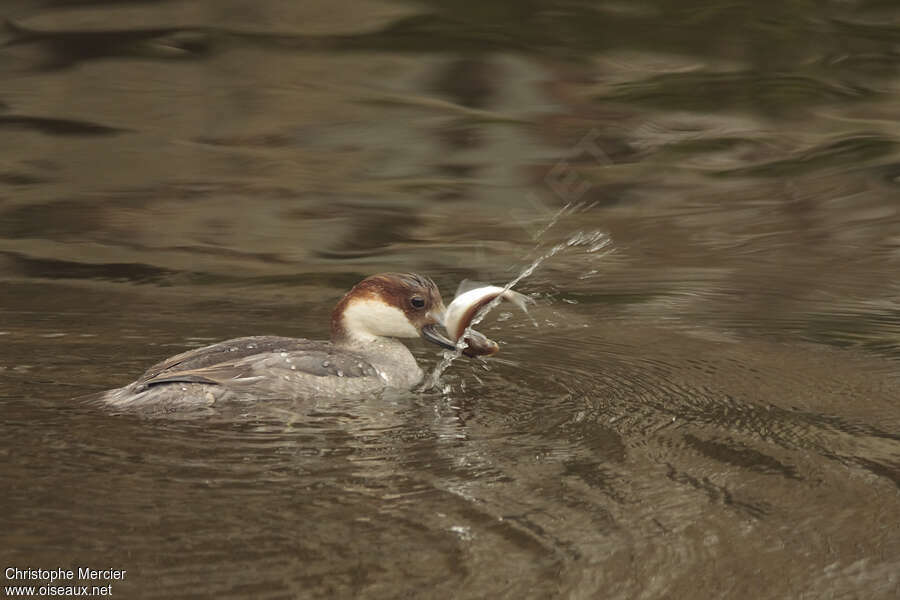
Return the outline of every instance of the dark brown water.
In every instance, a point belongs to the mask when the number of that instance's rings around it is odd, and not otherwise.
[[[98,581],[119,598],[897,598],[900,589],[900,10],[894,2],[636,2],[140,1],[16,0],[1,9],[10,22],[0,35],[0,470],[1,568],[128,570],[124,581]],[[463,277],[502,283],[578,231],[609,233],[612,252],[573,246],[546,260],[519,288],[537,298],[531,320],[501,307],[481,329],[506,344],[492,362],[456,361],[435,390],[352,402],[336,399],[223,409],[197,417],[157,419],[107,414],[75,398],[129,382],[159,358],[228,337],[261,334],[325,337],[332,303],[355,281],[381,270],[413,270],[433,276],[448,298]],[[412,349],[429,369],[440,357],[416,341]],[[2,585],[43,585],[7,577]]]

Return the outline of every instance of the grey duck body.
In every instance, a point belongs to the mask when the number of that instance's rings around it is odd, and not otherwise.
[[[244,401],[323,396],[353,396],[377,393],[387,388],[409,389],[422,381],[423,374],[409,350],[401,343],[390,338],[355,346],[352,351],[329,342],[274,336],[254,336],[233,339],[182,353],[155,364],[130,385],[103,393],[101,401],[114,408],[140,409],[149,408],[162,411],[169,411],[210,406],[223,401]]]

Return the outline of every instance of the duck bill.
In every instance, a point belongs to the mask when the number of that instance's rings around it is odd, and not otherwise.
[[[446,349],[453,350],[456,348],[455,343],[445,336],[436,330],[437,326],[436,324],[431,324],[421,327],[421,334],[424,339]]]
[[[499,347],[497,343],[491,340],[479,332],[472,330],[465,338],[466,346],[462,353],[470,357],[485,356],[491,356],[499,351]],[[437,325],[427,325],[422,328],[421,333],[423,338],[437,345],[450,350],[455,350],[458,346],[448,338],[436,330]]]

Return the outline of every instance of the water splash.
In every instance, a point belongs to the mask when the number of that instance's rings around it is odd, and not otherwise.
[[[536,258],[515,277],[503,286],[503,292],[509,291],[524,279],[530,276],[546,261],[567,249],[575,247],[586,247],[586,252],[595,253],[604,250],[609,250],[613,240],[604,231],[578,232],[572,235],[567,240],[556,245]],[[491,310],[503,301],[502,293],[480,309],[459,338],[453,351],[443,351],[442,359],[429,376],[421,389],[423,391],[434,389],[439,387],[441,376],[462,353],[468,346],[464,339],[472,333],[473,328],[483,320]],[[538,323],[532,318],[532,321],[537,328]]]

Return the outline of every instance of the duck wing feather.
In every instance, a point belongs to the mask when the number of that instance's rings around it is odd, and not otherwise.
[[[331,343],[295,338],[272,336],[254,336],[229,340],[201,348],[193,349],[165,360],[149,368],[135,383],[135,388],[139,390],[155,385],[167,383],[198,383],[219,385],[239,381],[248,382],[265,377],[267,370],[280,368],[316,376],[364,377],[377,375],[376,371],[364,358],[343,350],[338,351]]]

